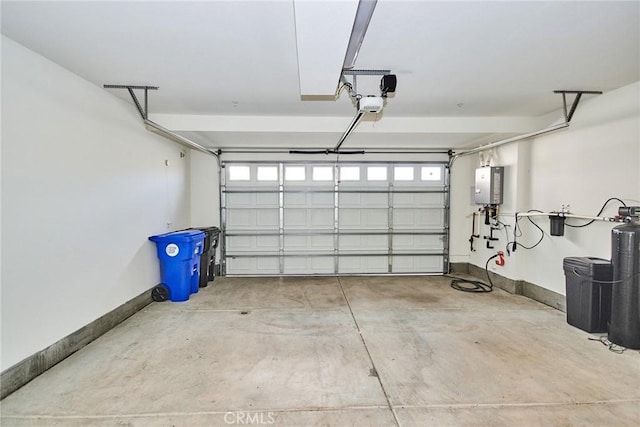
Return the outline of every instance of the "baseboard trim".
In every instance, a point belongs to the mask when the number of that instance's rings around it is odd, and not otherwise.
[[[17,363],[0,374],[0,399],[3,399],[41,374],[102,335],[152,302],[150,289],[148,290],[69,335],[48,347]]]
[[[549,306],[563,312],[566,312],[566,300],[565,296],[537,285],[526,281],[511,279],[500,275],[493,272],[489,272],[492,281],[495,287],[502,289],[510,293],[524,296]],[[459,265],[455,268],[462,270],[457,272],[464,272],[465,267],[467,273],[480,278],[486,278],[486,273],[485,269],[469,263],[456,263],[459,264],[467,264],[467,267]]]
[[[452,263],[454,262],[450,263],[449,264],[449,269],[451,273],[454,273],[469,274],[469,266],[470,264],[466,262],[458,262]]]

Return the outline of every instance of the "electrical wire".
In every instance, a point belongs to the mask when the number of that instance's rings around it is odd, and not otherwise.
[[[451,281],[450,286],[454,289],[460,291],[474,293],[486,293],[491,292],[494,286],[490,277],[488,267],[490,261],[499,256],[497,253],[488,259],[485,265],[485,270],[489,283],[489,284],[476,280],[472,280],[460,278],[456,278]]]
[[[518,212],[515,215],[515,223],[513,235],[514,236],[513,241],[507,243],[506,247],[506,251],[509,256],[513,250],[515,253],[516,248],[520,247],[528,250],[533,249],[539,245],[542,241],[544,239],[545,233],[543,229],[531,219],[528,215],[527,218],[531,224],[532,224],[541,232],[541,236],[537,242],[531,246],[526,246],[518,242],[517,241],[517,237],[522,237],[522,231],[518,221],[519,221]],[[533,212],[542,212],[538,210],[529,210],[528,213]]]
[[[625,207],[627,207],[626,203],[622,200],[618,198],[614,197],[612,197],[607,200],[602,206],[600,210],[595,216],[598,217],[602,214],[606,207],[608,203],[614,200],[618,201]],[[586,227],[590,225],[596,221],[597,220],[593,219],[584,224],[579,225],[575,225],[569,224],[565,222],[564,226],[575,228],[579,228]]]
[[[531,246],[527,246],[523,245],[517,241],[517,238],[522,236],[522,231],[519,222],[518,212],[515,215],[515,223],[513,235],[513,241],[507,243],[506,248],[506,253],[511,256],[511,252],[515,252],[518,247],[529,250],[538,246],[544,238],[545,234],[544,230],[533,221],[531,217],[527,216],[528,221],[541,231],[541,235],[539,240]],[[603,213],[607,205],[612,201],[618,201],[625,207],[627,207],[626,203],[621,199],[616,197],[611,197],[605,201],[598,213],[594,216],[598,217]],[[589,226],[597,220],[593,219],[584,224],[578,225],[574,225],[566,223],[564,225],[574,228],[581,228]],[[530,210],[526,212],[534,212],[543,213],[542,211],[536,210]]]
[[[601,336],[598,338],[588,338],[588,340],[595,341],[597,341],[608,347],[609,351],[613,352],[617,354],[621,354],[628,349],[624,347],[616,344],[608,340],[607,336]]]

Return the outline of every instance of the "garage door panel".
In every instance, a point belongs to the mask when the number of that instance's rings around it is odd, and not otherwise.
[[[307,236],[289,235],[284,237],[284,247],[285,251],[292,250],[304,250],[309,248],[314,250],[331,251],[333,250],[333,236]]]
[[[444,193],[397,193],[393,195],[393,208],[402,207],[425,207],[434,206],[441,207],[444,203]]]
[[[363,207],[382,207],[386,208],[388,205],[388,195],[385,191],[385,193],[364,193],[361,197],[361,201],[360,205]]]
[[[334,204],[333,193],[312,193],[308,194],[302,193],[285,193],[284,198],[284,204],[285,208],[290,207],[316,207],[333,208]]]
[[[315,249],[324,250],[333,250],[334,246],[334,239],[333,235],[320,235],[318,236],[311,236],[310,239],[311,241],[310,246]]]
[[[442,250],[444,246],[443,236],[439,235],[397,235],[392,237],[393,245],[394,250],[410,250],[414,251],[423,250]]]
[[[344,207],[357,207],[361,206],[361,194],[357,193],[349,192],[351,193],[339,193],[339,206]]]
[[[275,251],[279,250],[279,236],[257,236],[255,244],[258,250]]]
[[[370,256],[366,257],[352,256],[339,256],[339,273],[345,274],[371,273],[388,273],[388,256]]]
[[[227,259],[227,269],[234,274],[256,275],[258,271],[261,274],[280,274],[280,264],[278,256],[273,257],[238,257],[234,258],[232,257]]]
[[[333,228],[334,222],[334,210],[325,208],[315,208],[309,212],[310,216],[310,225],[314,228]]]
[[[227,220],[227,224],[229,228],[249,228],[256,225],[255,220],[256,214],[254,210],[244,209],[227,209],[228,216]]]
[[[285,228],[288,227],[307,227],[307,209],[288,208],[284,214],[284,224]]]
[[[284,256],[284,274],[296,274],[303,275],[312,272],[315,274],[332,274],[334,271],[334,264],[333,257],[327,256],[311,256],[307,257],[301,256],[290,257]]]
[[[341,235],[339,238],[339,250],[356,250],[364,248],[367,248],[371,250],[388,250],[388,235]]]
[[[334,221],[333,215],[334,215],[333,209],[321,208],[312,209],[302,208],[286,208],[284,214],[284,227],[287,228],[298,229],[302,228],[325,229],[333,229]]]
[[[270,192],[268,193],[257,193],[255,203],[257,206],[272,207],[278,208],[279,204],[279,196],[277,192]]]
[[[253,209],[244,208],[240,209],[227,209],[227,230],[239,230],[254,229],[258,227],[262,229],[278,229],[278,209]]]
[[[284,204],[287,206],[305,206],[307,202],[307,198],[305,193],[299,192],[301,193],[285,193],[284,196]]]
[[[429,229],[440,228],[444,227],[444,210],[437,208],[428,209],[422,208],[394,208],[393,221],[394,228],[425,228]]]
[[[227,274],[292,274],[430,273],[444,272],[448,239],[446,227],[447,172],[442,163],[388,162],[323,163],[311,161],[307,162],[223,162],[224,181],[221,185],[223,231],[227,237],[222,241],[223,271]],[[340,181],[335,177],[337,169]]]
[[[278,193],[268,192],[266,193],[228,193],[226,203],[227,208],[252,208],[256,207],[261,208],[278,208],[279,205],[278,200]]]
[[[328,207],[332,208],[334,204],[334,197],[333,193],[313,193],[309,195],[310,203],[313,206],[324,207]]]
[[[417,273],[433,271],[437,271],[441,269],[444,261],[442,256],[405,256],[395,255],[393,258],[393,263],[392,272],[397,273]]]
[[[361,209],[349,209],[345,208],[339,210],[339,226],[342,228],[354,228],[361,227],[362,223],[361,214]]]
[[[364,211],[364,222],[363,226],[370,228],[388,228],[388,209],[369,209]]]
[[[227,247],[232,247],[238,250],[250,251],[256,243],[256,236],[227,236],[226,243]]]
[[[346,208],[339,210],[339,224],[341,228],[354,229],[388,229],[388,208],[380,209],[372,209],[374,208],[364,209],[359,208],[357,209]]]
[[[239,207],[248,206],[252,206],[256,204],[256,194],[242,193],[232,193],[228,194],[227,201],[227,207],[233,207],[237,206]]]
[[[278,227],[279,223],[279,215],[278,210],[272,209],[256,209],[256,220],[255,222],[258,227]]]
[[[227,247],[234,248],[234,252],[254,252],[258,251],[275,252],[279,250],[279,236],[242,236],[232,235],[227,237],[226,240]]]
[[[284,246],[285,250],[290,249],[296,249],[305,248],[307,244],[307,236],[288,235],[284,237]]]

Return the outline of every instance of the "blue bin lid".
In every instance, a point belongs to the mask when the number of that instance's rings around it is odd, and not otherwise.
[[[204,239],[205,235],[206,234],[199,230],[187,230],[183,231],[172,232],[160,235],[153,236],[149,237],[149,240],[160,243],[175,242],[190,242],[196,240]]]

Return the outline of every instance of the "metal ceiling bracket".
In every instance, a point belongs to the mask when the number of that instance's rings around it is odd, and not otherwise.
[[[562,94],[565,119],[564,122],[536,131],[524,134],[498,141],[455,154],[450,160],[449,167],[451,167],[457,158],[480,152],[507,144],[523,140],[558,130],[566,128],[570,126],[570,122],[574,114],[583,94],[602,94],[602,91],[565,90],[555,90],[552,92]],[[570,109],[567,110],[566,94],[574,94],[576,95]]]
[[[126,89],[129,93],[140,115],[145,126],[148,130],[189,148],[194,149],[213,156],[219,159],[220,153],[209,149],[199,144],[173,132],[148,119],[148,90],[158,90],[157,86],[123,85],[112,85],[106,84],[102,86],[106,89]],[[134,91],[135,90],[144,90],[144,108],[143,108]]]
[[[391,74],[391,70],[385,69],[343,69],[342,74],[340,79],[343,83],[343,84],[349,88],[349,95],[352,99],[356,101],[363,97],[362,95],[357,93],[357,76],[383,76]],[[352,83],[349,83],[346,76],[352,76]]]
[[[143,120],[148,120],[148,90],[157,90],[160,88],[156,86],[123,85],[108,85],[106,84],[102,86],[106,89],[127,89]],[[144,90],[144,110],[142,107],[133,90],[135,89],[140,90]]]
[[[558,93],[562,94],[565,120],[568,124],[570,122],[574,114],[583,94],[602,94],[602,91],[593,91],[573,90],[575,91],[567,90],[554,90],[554,93]],[[576,95],[572,104],[570,110],[567,110],[567,102],[566,95],[568,94],[574,94]]]
[[[343,74],[346,75],[350,75],[354,76],[359,75],[367,75],[371,76],[380,75],[386,75],[391,73],[391,70],[383,69],[352,69],[348,70],[343,70]]]

